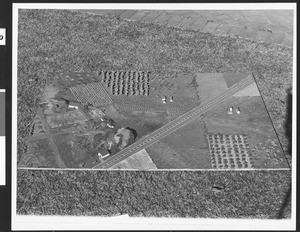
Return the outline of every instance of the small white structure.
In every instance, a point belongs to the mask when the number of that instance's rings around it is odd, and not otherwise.
[[[79,107],[79,103],[75,102],[69,102],[68,107],[68,109],[78,109]]]
[[[173,96],[170,97],[170,102],[173,102]]]
[[[162,99],[162,101],[165,105],[166,101],[166,97],[165,95]]]
[[[114,126],[109,123],[107,123],[107,126],[110,128],[114,128]]]
[[[233,107],[230,107],[228,111],[228,114],[233,114]]]
[[[239,106],[236,110],[237,114],[241,114],[241,112],[239,108]]]
[[[68,108],[71,109],[78,109],[80,107],[73,105],[69,105]]]
[[[103,154],[102,155],[99,151],[98,156],[102,158],[102,159],[107,157],[111,154],[108,152]]]

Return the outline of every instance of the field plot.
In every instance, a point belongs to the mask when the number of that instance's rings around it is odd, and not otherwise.
[[[111,96],[112,99],[115,104],[120,110],[121,111],[133,111],[160,112],[166,112],[166,105],[162,103],[161,99],[159,98],[152,97],[148,96],[149,97],[143,96]]]
[[[153,132],[164,125],[168,122],[168,116],[166,112],[139,112],[127,111],[122,111],[124,112],[121,112],[122,117],[114,120],[118,122],[118,124],[123,126],[124,127],[134,128],[134,131],[135,129],[137,135],[137,139],[138,139],[149,134]]]
[[[174,132],[162,139],[162,143],[163,142],[171,147],[180,148],[207,148],[208,146],[206,139],[206,129],[202,120],[200,118],[196,120],[195,120],[180,128],[176,131]]]
[[[252,168],[253,160],[250,153],[249,145],[247,141],[247,135],[239,135],[217,134],[208,134],[207,139],[209,142],[209,150],[211,155],[212,167],[218,169],[225,169],[248,168]]]
[[[61,157],[57,157],[52,148],[51,149],[50,141],[47,139],[38,139],[36,140],[28,143],[28,149],[26,155],[24,155],[20,161],[19,166],[20,167],[44,167],[57,168],[61,168],[59,160],[57,160]]]
[[[93,82],[95,83],[90,83],[78,85],[74,86],[70,88],[71,92],[75,95],[79,102],[84,105],[88,105],[89,103],[96,107],[98,107],[109,104],[113,104],[111,99],[104,88],[101,83]]]
[[[211,110],[204,115],[204,119],[208,133],[215,134],[221,134],[236,135],[241,134],[247,136],[247,143],[249,143],[249,148],[250,152],[246,149],[250,156],[253,160],[252,164],[253,168],[287,168],[288,166],[285,157],[285,155],[281,147],[263,102],[260,96],[248,97],[232,97],[225,101],[217,107]],[[233,107],[233,114],[228,114],[228,107]],[[240,108],[240,114],[236,114],[236,109]],[[265,152],[259,152],[262,148]],[[274,162],[270,161],[275,158]],[[250,167],[249,163],[247,167]]]
[[[86,168],[92,167],[92,164],[95,163],[100,162],[100,161],[97,155],[97,151],[94,148],[91,142],[89,143],[87,137],[81,137],[75,136],[71,134],[60,134],[54,136],[55,143],[57,144],[57,147],[60,155],[68,168],[77,168],[81,167]]]
[[[71,110],[73,111],[68,111],[61,114],[57,114],[47,115],[46,117],[46,121],[49,126],[53,129],[73,124],[81,123],[81,124],[88,120],[84,114],[81,111],[77,110]]]
[[[146,151],[145,149],[142,150],[124,160],[117,164],[111,167],[111,169],[122,169],[141,170],[153,170],[157,169],[157,168]]]
[[[195,169],[210,168],[210,160],[206,158],[208,157],[208,149],[179,148],[175,148],[168,145],[163,142],[157,142],[146,149],[154,163],[158,169]]]
[[[167,102],[166,104],[166,108],[169,116],[169,120],[171,121],[175,119],[181,115],[187,112],[200,105],[201,102],[196,98],[181,98],[174,96],[173,98],[173,102]]]
[[[98,75],[101,81],[109,91],[112,95],[139,96],[137,95],[148,96],[149,94],[149,80],[150,72],[136,71],[100,71],[99,70]]]
[[[261,96],[256,84],[257,83],[254,83],[250,85],[237,93],[232,96],[234,97],[248,97]]]
[[[235,84],[242,80],[248,76],[252,74],[248,73],[249,74],[245,73],[224,73],[223,76],[226,82],[228,88],[229,88]]]
[[[200,118],[197,120],[195,120],[167,136],[158,142],[145,149],[149,152],[149,153],[153,161],[158,169],[202,169],[211,168],[211,160],[209,155],[208,146],[206,139],[206,130],[203,123]]]
[[[101,81],[100,80],[96,74],[87,72],[70,72],[68,73],[62,73],[58,74],[58,78],[56,84],[56,85],[62,89],[64,89],[77,85],[85,84],[95,82]]]
[[[226,91],[228,87],[227,86],[226,82],[222,73],[198,73],[196,79],[198,86],[198,91],[201,102],[211,99],[211,98],[221,94]]]

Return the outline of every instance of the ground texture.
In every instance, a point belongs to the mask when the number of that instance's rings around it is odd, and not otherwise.
[[[29,215],[35,214],[40,215],[100,215],[111,216],[121,214],[128,214],[132,216],[186,217],[229,218],[275,218],[290,217],[290,205],[287,205],[290,185],[290,171],[260,171],[238,172],[216,172],[187,172],[183,171],[173,172],[163,171],[154,173],[150,172],[126,172],[108,171],[104,172],[94,171],[85,172],[71,171],[46,171],[18,170],[18,196],[17,201],[18,213]]]
[[[149,23],[125,21],[114,17],[101,16],[61,10],[20,10],[19,21],[18,62],[18,161],[26,151],[25,139],[27,136],[45,85],[57,77],[58,73],[72,71],[94,71],[103,69],[138,70],[151,71],[162,79],[176,75],[194,72],[245,73],[253,73],[283,147],[288,150],[288,139],[286,135],[287,90],[292,84],[292,48],[246,40],[232,36],[218,36],[208,33],[163,26]],[[158,216],[249,217],[273,218],[291,215],[280,210],[290,185],[290,171],[248,172],[133,172],[94,172],[32,171],[18,170],[18,188],[17,211],[22,214],[64,214],[109,215],[126,212],[131,215]],[[213,187],[209,184],[220,179],[231,183],[229,188]]]

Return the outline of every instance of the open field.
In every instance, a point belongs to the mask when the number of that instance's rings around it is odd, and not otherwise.
[[[198,88],[198,93],[201,101],[203,102],[212,98],[225,92],[228,88],[225,81],[223,73],[197,73],[196,82],[197,80]]]
[[[211,168],[210,161],[209,152],[207,148],[201,148],[195,147],[197,148],[191,147],[193,148],[185,147],[174,147],[164,142],[160,141],[146,148],[146,150],[149,154],[154,163],[158,169],[200,169]]]
[[[153,170],[157,169],[155,165],[149,155],[145,149],[143,149],[135,154],[120,162],[112,167],[110,168],[113,169],[140,170]]]
[[[167,136],[161,140],[163,142],[167,144],[172,147],[179,148],[207,148],[208,146],[207,142],[206,141],[206,129],[203,122],[201,118],[200,118],[196,120],[195,120],[180,128],[176,131]]]
[[[246,135],[250,150],[253,155],[254,168],[276,168],[280,167],[287,168],[288,166],[285,155],[281,147],[271,121],[260,96],[247,97],[243,96],[244,97],[232,97],[230,98],[219,106],[206,113],[204,117],[205,124],[208,132],[214,134],[241,135]],[[228,107],[232,107],[235,109],[240,108],[242,114],[237,114],[235,113],[231,115],[227,114]],[[268,146],[262,146],[266,153],[260,152],[257,146],[260,143],[264,143],[271,144]]]

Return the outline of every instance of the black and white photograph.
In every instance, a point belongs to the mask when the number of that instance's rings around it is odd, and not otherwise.
[[[12,228],[29,230],[39,228],[51,230],[66,229],[222,229],[234,228],[249,229],[293,229],[295,220],[295,202],[291,202],[295,192],[295,139],[291,133],[295,133],[296,23],[296,3],[202,4],[153,4],[53,4],[13,3],[12,145]]]

